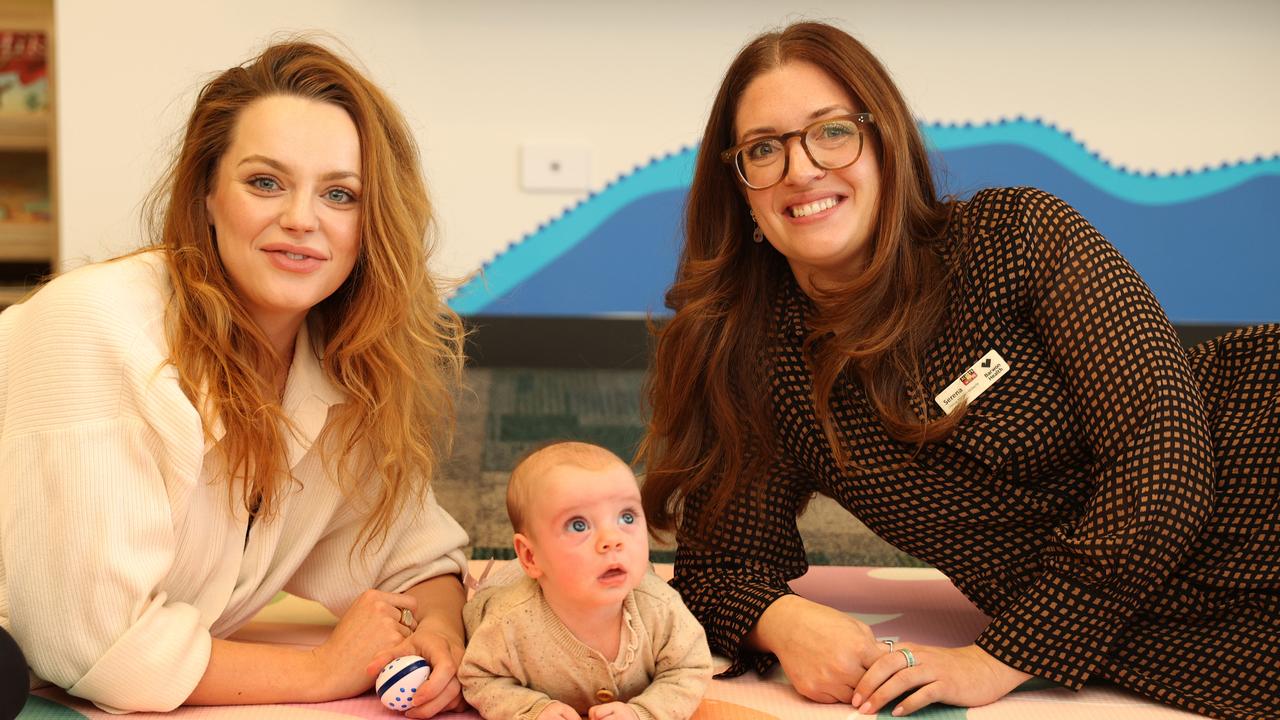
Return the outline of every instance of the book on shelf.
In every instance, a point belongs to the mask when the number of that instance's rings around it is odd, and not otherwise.
[[[50,188],[47,166],[42,156],[16,152],[0,152],[0,222],[46,223],[51,220]]]
[[[25,115],[48,112],[49,98],[46,36],[44,32],[9,30],[0,29],[0,115]]]

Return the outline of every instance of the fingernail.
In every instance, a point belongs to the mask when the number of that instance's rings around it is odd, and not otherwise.
[[[905,714],[901,707],[895,707],[891,714],[896,717],[901,716]]]
[[[855,693],[852,698],[851,704],[856,707],[862,704],[863,701],[860,693]]]
[[[871,711],[871,704],[868,700],[859,707],[859,713],[864,714],[869,714]]]

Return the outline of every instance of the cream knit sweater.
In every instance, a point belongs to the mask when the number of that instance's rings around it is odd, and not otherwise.
[[[534,720],[553,699],[565,703],[585,717],[590,707],[615,700],[628,702],[642,720],[687,720],[697,708],[713,673],[705,632],[672,588],[651,572],[624,602],[622,640],[617,658],[607,658],[575,638],[547,604],[538,583],[526,577],[513,584],[482,589],[464,608],[469,643],[458,674],[467,700],[488,720]]]
[[[244,624],[282,589],[318,601],[340,616],[367,587],[398,592],[437,575],[464,572],[466,534],[431,497],[423,508],[402,513],[379,551],[348,556],[363,520],[326,473],[313,442],[344,395],[327,381],[304,331],[299,335],[282,405],[303,436],[291,438],[287,454],[296,483],[273,521],[255,523],[246,543],[247,516],[240,501],[229,505],[221,463],[212,443],[207,446],[198,412],[179,387],[162,327],[169,283],[160,255],[149,253],[73,271],[53,281],[28,301],[0,313],[0,624],[14,634],[35,674],[110,711],[169,710],[184,702],[204,673],[213,637],[225,637]],[[344,461],[339,472],[353,472],[354,461]]]

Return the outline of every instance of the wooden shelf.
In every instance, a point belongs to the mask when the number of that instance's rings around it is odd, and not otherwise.
[[[20,286],[0,285],[0,309],[9,306],[21,299],[28,293],[31,288],[24,286]]]
[[[53,242],[54,232],[52,223],[0,221],[0,262],[49,262],[53,255]]]
[[[3,158],[5,181],[22,189],[11,200],[23,207],[22,212],[10,207],[0,220],[0,269],[0,306],[6,305],[24,296],[28,289],[22,282],[34,265],[47,267],[55,264],[58,252],[57,221],[30,222],[25,204],[27,195],[42,198],[51,212],[57,208],[55,85],[53,0],[0,0],[0,29],[20,33],[43,33],[45,59],[48,83],[45,102],[50,106],[38,112],[29,112],[26,107],[10,107],[0,114],[0,152],[7,155]]]
[[[0,150],[7,151],[43,151],[49,147],[49,132],[50,120],[48,114],[38,113],[28,115],[0,114]]]

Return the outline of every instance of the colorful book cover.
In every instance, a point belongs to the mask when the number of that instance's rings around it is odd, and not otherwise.
[[[32,31],[14,31],[0,30],[0,113],[12,114],[44,112],[48,107],[47,43],[45,33]]]

